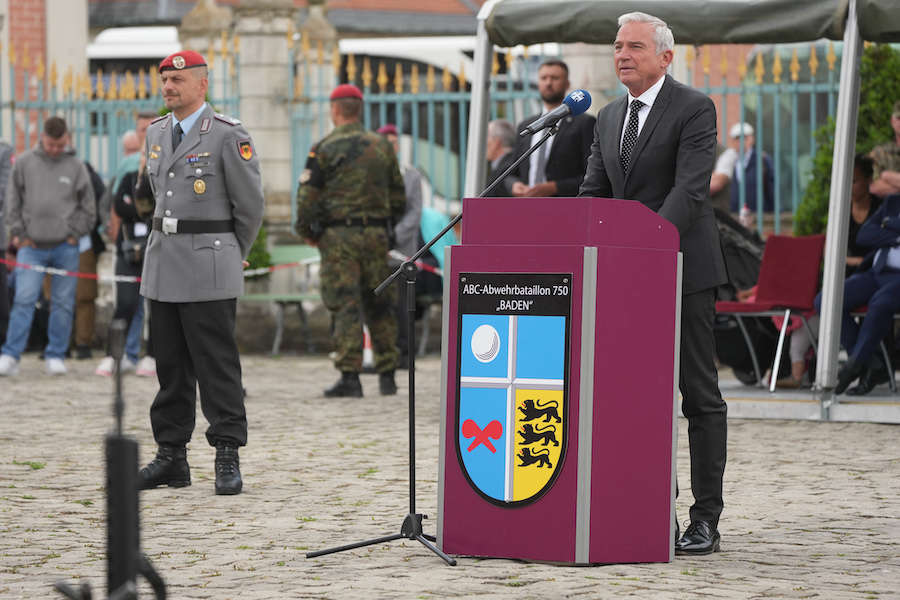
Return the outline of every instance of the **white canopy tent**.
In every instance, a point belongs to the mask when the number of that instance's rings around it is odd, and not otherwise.
[[[895,0],[682,0],[487,0],[478,16],[466,167],[465,196],[472,197],[479,193],[484,182],[486,129],[489,111],[489,80],[493,45],[507,46],[548,42],[613,44],[617,30],[617,16],[639,10],[667,21],[678,44],[740,43],[782,43],[811,41],[825,37],[844,40],[843,46],[826,246],[822,309],[815,390],[821,403],[823,419],[828,419],[836,381],[846,245],[844,241],[848,234],[850,192],[859,103],[860,65],[863,39],[880,42],[900,42],[900,11]]]

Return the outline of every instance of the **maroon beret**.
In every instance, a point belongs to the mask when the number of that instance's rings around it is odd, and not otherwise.
[[[376,130],[377,133],[384,136],[390,135],[399,136],[397,128],[394,124],[389,123],[382,126]]]
[[[329,100],[334,100],[344,98],[356,98],[363,101],[363,94],[357,86],[350,84],[341,84],[334,89],[330,95]]]
[[[172,54],[165,58],[159,65],[158,72],[174,69],[179,70],[190,68],[206,66],[206,62],[202,55],[196,52],[188,50],[184,50]]]

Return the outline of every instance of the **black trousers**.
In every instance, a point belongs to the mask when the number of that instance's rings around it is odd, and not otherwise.
[[[183,446],[190,440],[195,425],[196,407],[196,391],[199,383],[201,409],[209,424],[206,434],[209,443],[226,442],[242,446],[247,442],[247,424],[241,380],[241,369],[235,337],[236,299],[205,302],[173,303],[150,301],[150,325],[156,349],[156,367],[160,389],[150,409],[151,422],[156,443]]]
[[[690,511],[691,520],[711,521],[716,526],[723,508],[723,477],[726,460],[727,432],[727,406],[720,395],[715,358],[715,343],[713,329],[715,310],[715,289],[710,289],[682,296],[681,327],[680,387],[682,397],[682,411],[688,422],[688,432],[691,462],[691,487],[695,502]]]
[[[140,293],[140,282],[133,282],[117,281],[116,286],[116,301],[113,319],[124,319],[130,325],[140,305],[144,300]],[[143,263],[136,264],[129,262],[120,250],[116,255],[115,268],[115,275],[141,277]],[[153,338],[151,326],[146,345],[146,356],[155,357],[152,342]]]

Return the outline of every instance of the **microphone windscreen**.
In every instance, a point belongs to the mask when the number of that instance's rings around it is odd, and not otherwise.
[[[591,95],[585,90],[578,89],[573,91],[564,98],[563,103],[569,106],[571,115],[576,116],[586,112],[591,105]]]

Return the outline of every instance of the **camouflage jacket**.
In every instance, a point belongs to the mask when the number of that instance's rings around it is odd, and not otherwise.
[[[305,169],[300,176],[297,197],[297,219],[294,230],[304,238],[317,239],[332,222],[350,217],[386,218],[399,219],[404,212],[406,203],[404,184],[393,149],[388,141],[377,134],[365,130],[360,122],[339,126],[310,150]]]
[[[900,145],[895,142],[889,142],[875,147],[871,154],[874,164],[873,180],[878,179],[883,171],[896,171],[900,172]]]

